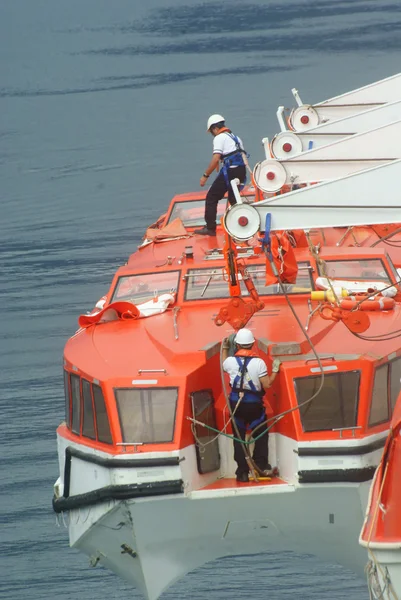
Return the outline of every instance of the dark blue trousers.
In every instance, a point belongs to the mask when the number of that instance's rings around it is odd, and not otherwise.
[[[228,187],[223,173],[219,173],[219,174],[211,186],[206,196],[205,213],[205,220],[207,228],[214,231],[216,227],[217,207],[219,200],[223,198],[226,192],[228,192],[228,200],[231,205],[235,204],[235,199],[231,184]],[[227,169],[228,176],[230,181],[235,178],[237,178],[242,182],[244,182],[246,177],[246,166],[240,166]]]
[[[241,439],[245,440],[247,428],[255,421],[259,419],[262,415],[267,419],[264,406],[262,402],[248,403],[242,401],[235,413],[234,418],[240,433]],[[265,470],[268,468],[268,432],[254,443],[253,457],[254,462],[260,469]],[[234,440],[234,458],[237,464],[236,474],[249,472],[249,468],[245,458],[244,450],[241,443]],[[252,431],[258,426],[255,436],[256,437],[267,430],[267,424],[253,427]],[[234,411],[236,403],[231,401],[231,410]]]

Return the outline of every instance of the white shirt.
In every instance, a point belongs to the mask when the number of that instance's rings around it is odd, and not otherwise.
[[[267,376],[267,367],[263,360],[253,356],[249,362],[248,362],[243,385],[244,389],[251,389],[248,383],[251,379],[257,391],[261,390],[260,376],[261,377]],[[230,377],[230,384],[232,388],[236,376],[241,374],[242,369],[239,366],[235,357],[228,357],[223,363],[223,370],[228,373]],[[239,357],[242,364],[244,360],[244,357]]]
[[[217,135],[213,138],[213,154],[217,153],[223,155],[223,156],[235,151],[237,147],[234,141],[228,133],[229,132],[224,132]],[[242,140],[237,136],[240,146],[243,150]],[[230,167],[231,168],[235,168],[235,165]]]

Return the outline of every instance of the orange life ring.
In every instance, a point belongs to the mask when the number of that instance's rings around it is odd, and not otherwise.
[[[370,299],[368,295],[358,295],[356,296],[351,296],[347,298],[340,301],[340,308],[347,310],[352,310],[357,305],[355,304],[361,302],[358,305],[358,309],[364,311],[385,311],[394,309],[395,305],[395,302],[393,298],[379,296],[374,299]]]

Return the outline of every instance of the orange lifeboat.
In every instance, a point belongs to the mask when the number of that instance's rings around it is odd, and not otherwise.
[[[368,549],[369,561],[367,566],[368,584],[373,597],[399,599],[401,594],[401,479],[399,475],[401,471],[401,393],[397,401],[392,420],[389,434],[386,442],[381,461],[377,469],[372,483],[367,511],[360,538],[360,544]]]

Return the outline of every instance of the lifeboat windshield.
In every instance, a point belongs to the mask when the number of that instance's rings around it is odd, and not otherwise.
[[[174,203],[171,213],[167,222],[168,223],[172,222],[174,219],[179,218],[183,223],[185,227],[191,227],[202,226],[204,223],[205,203],[204,199],[179,202]],[[226,198],[221,198],[218,203],[217,210],[216,224],[220,224],[220,220],[224,215],[226,210],[227,200]],[[242,196],[244,202],[250,203],[254,201],[254,195],[250,196]]]
[[[361,372],[357,370],[334,373],[325,373],[322,390],[308,404],[307,400],[317,392],[321,384],[321,375],[306,377],[295,378],[294,382],[298,405],[302,405],[299,410],[302,425],[304,432],[353,428],[357,428],[357,420],[360,378]]]
[[[179,271],[168,271],[164,272],[152,273],[133,275],[128,275],[119,277],[111,298],[111,302],[119,300],[129,301],[135,304],[144,303],[161,294],[166,293],[176,293],[179,285]]]
[[[115,393],[121,429],[122,441],[128,444],[147,444],[172,442],[174,437],[175,421],[178,393],[178,388],[156,388],[136,388],[116,389]]]
[[[390,284],[391,282],[389,275],[382,260],[378,258],[373,259],[347,259],[325,260],[323,266],[319,264],[319,273],[323,276],[338,280],[343,280],[378,281]]]
[[[185,276],[186,280],[185,300],[213,299],[222,298],[227,298],[229,295],[227,280],[222,267],[217,268],[199,269],[190,269]],[[259,295],[278,295],[282,294],[281,288],[278,284],[266,285],[266,268],[264,264],[248,266],[247,270],[251,277]],[[293,294],[309,293],[314,289],[311,273],[312,269],[309,263],[303,262],[298,264],[298,270],[297,279],[295,284],[283,284],[288,294]],[[250,295],[242,281],[241,284],[241,294],[244,296]]]

